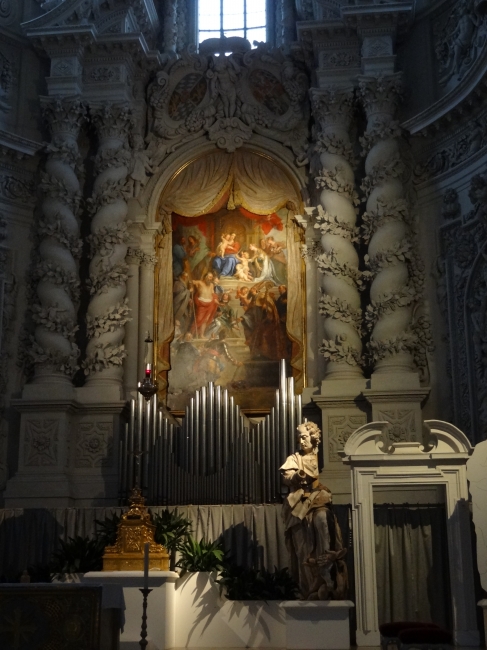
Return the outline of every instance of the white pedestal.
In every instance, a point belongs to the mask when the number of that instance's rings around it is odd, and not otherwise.
[[[241,648],[285,648],[285,619],[284,612],[279,606],[281,601],[230,601],[220,594],[220,587],[214,581],[210,573],[188,573],[176,583],[176,648],[236,649]]]
[[[280,604],[285,611],[286,617],[286,648],[292,650],[348,650],[350,646],[349,609],[355,606],[351,601],[346,600],[342,601],[286,601]]]
[[[175,572],[149,571],[149,588],[153,590],[148,597],[147,617],[149,650],[164,650],[175,647],[175,583],[179,575]],[[90,584],[117,584],[123,587],[125,603],[125,626],[120,638],[120,650],[141,650],[139,646],[141,626],[143,597],[139,589],[143,587],[143,571],[118,571],[116,572],[89,572],[84,575],[83,582]]]

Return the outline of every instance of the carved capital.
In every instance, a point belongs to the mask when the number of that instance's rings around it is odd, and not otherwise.
[[[157,262],[157,259],[155,255],[151,255],[144,253],[142,253],[141,262],[142,265],[146,267],[154,268]]]
[[[320,126],[322,131],[325,132],[331,128],[349,130],[355,106],[354,90],[352,87],[344,88],[333,86],[318,89],[314,88],[310,90],[310,96],[312,107],[313,116]]]
[[[375,77],[363,76],[359,78],[359,94],[366,112],[369,123],[382,119],[387,118],[392,120],[402,95],[402,73],[396,73],[392,75]]]
[[[113,139],[122,141],[126,141],[128,135],[134,123],[132,111],[128,104],[90,104],[90,113],[92,121],[95,126],[100,141]]]
[[[144,253],[141,250],[130,247],[127,250],[126,261],[128,265],[134,265],[138,266],[141,264]]]
[[[68,136],[76,139],[78,135],[80,127],[86,118],[86,105],[78,98],[57,98],[41,97],[41,106],[43,117],[50,129],[53,139]]]

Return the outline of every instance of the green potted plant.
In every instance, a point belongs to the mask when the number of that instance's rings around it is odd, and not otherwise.
[[[102,569],[102,558],[105,546],[102,540],[97,538],[93,539],[86,537],[77,536],[66,541],[60,539],[60,548],[53,553],[51,564],[51,572],[55,580],[66,582],[79,582],[81,574],[91,571],[98,571]]]
[[[191,524],[190,520],[184,517],[177,509],[173,510],[166,509],[158,513],[152,513],[152,521],[155,526],[155,542],[161,544],[166,548],[170,555],[170,569],[175,571],[176,565],[176,554],[186,542],[190,536],[191,532]]]

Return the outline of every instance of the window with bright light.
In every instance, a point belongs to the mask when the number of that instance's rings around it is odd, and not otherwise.
[[[251,44],[255,41],[266,41],[266,0],[198,0],[198,20],[199,42],[212,38],[231,37],[236,36],[248,39]]]

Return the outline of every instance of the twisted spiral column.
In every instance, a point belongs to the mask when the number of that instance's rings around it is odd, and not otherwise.
[[[47,148],[47,160],[41,178],[40,188],[42,196],[40,206],[41,215],[37,224],[38,248],[38,258],[34,266],[32,316],[36,326],[29,351],[29,355],[34,364],[34,382],[70,382],[77,368],[79,350],[74,341],[79,292],[79,279],[77,262],[81,249],[77,216],[81,194],[78,173],[80,160],[77,142],[80,126],[85,118],[86,108],[77,98],[42,98],[42,111],[51,133],[51,142]]]
[[[321,189],[320,201],[315,218],[315,227],[320,229],[323,253],[316,257],[318,268],[322,275],[322,296],[319,303],[320,312],[324,315],[324,338],[320,351],[327,360],[326,379],[347,379],[361,376],[362,343],[361,339],[362,319],[360,293],[363,283],[358,254],[354,244],[359,239],[356,225],[358,197],[354,184],[354,156],[349,134],[354,108],[354,88],[311,89],[313,114],[321,129],[316,148],[319,153],[321,171],[315,179],[317,188]]]
[[[372,277],[370,289],[370,302],[366,311],[366,321],[371,333],[368,349],[375,373],[386,373],[411,372],[414,368],[414,358],[419,350],[417,329],[413,323],[413,311],[422,293],[422,268],[415,252],[407,194],[403,179],[404,169],[399,146],[400,129],[394,117],[401,94],[401,72],[387,77],[364,77],[360,79],[359,94],[367,115],[367,127],[362,143],[364,147],[366,176],[362,185],[366,198],[366,212],[364,216],[365,239],[368,243],[368,264]]]
[[[129,310],[126,297],[126,287],[128,267],[125,261],[129,236],[126,223],[128,208],[124,195],[124,189],[130,165],[131,153],[127,143],[132,121],[131,110],[125,105],[105,105],[90,105],[90,114],[98,136],[98,149],[95,160],[95,177],[93,195],[90,201],[92,214],[90,241],[92,254],[89,270],[91,298],[87,312],[87,328],[89,340],[83,365],[87,377],[86,385],[121,385],[123,376],[123,360],[126,355],[124,345],[125,325],[129,318]]]

